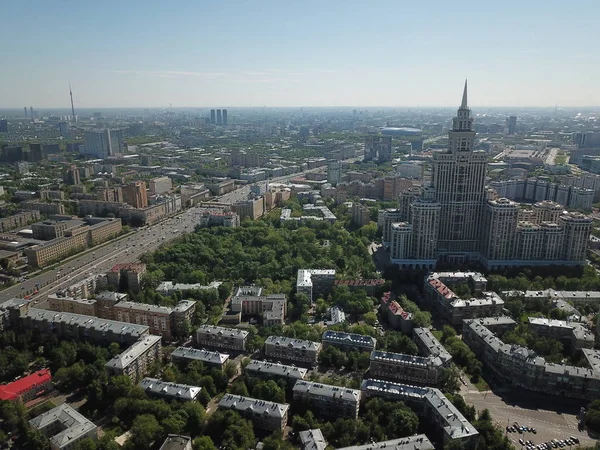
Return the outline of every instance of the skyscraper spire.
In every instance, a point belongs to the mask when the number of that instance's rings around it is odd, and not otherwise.
[[[76,117],[74,107],[73,96],[71,87],[71,83],[69,82],[70,97],[72,110],[72,118],[73,122],[76,122]]]
[[[468,108],[467,101],[467,79],[465,79],[465,82],[463,94],[461,106],[461,109],[466,109]]]

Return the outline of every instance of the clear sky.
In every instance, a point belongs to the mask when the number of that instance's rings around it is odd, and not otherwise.
[[[161,0],[58,0],[2,1],[0,36],[0,107],[69,107],[68,82],[72,82],[76,107],[124,107],[293,106],[458,106],[465,76],[469,79],[469,102],[474,106],[600,106],[600,0],[443,0],[387,0],[383,1],[327,0]]]

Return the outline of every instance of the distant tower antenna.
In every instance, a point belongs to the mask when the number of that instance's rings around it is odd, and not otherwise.
[[[72,118],[73,122],[76,122],[76,117],[74,107],[73,96],[72,92],[71,83],[69,82],[70,97],[72,110]]]

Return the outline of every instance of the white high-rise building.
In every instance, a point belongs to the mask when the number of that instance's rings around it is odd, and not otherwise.
[[[124,135],[122,130],[115,130],[106,129],[102,130],[86,130],[84,138],[84,145],[80,153],[97,158],[105,158],[123,152],[125,148],[124,139]]]
[[[569,187],[562,185],[556,186],[556,193],[551,196],[557,203],[546,200],[550,187],[547,182],[526,185],[525,197],[535,199],[536,186],[540,188],[539,201],[527,215],[515,203],[485,187],[485,181],[488,155],[484,152],[474,150],[475,133],[471,113],[467,103],[467,85],[465,81],[462,102],[449,133],[449,150],[433,153],[432,184],[423,186],[418,193],[408,192],[400,197],[400,209],[382,211],[378,223],[383,229],[383,241],[390,246],[392,262],[406,268],[433,268],[438,261],[453,264],[475,261],[484,263],[488,267],[502,267],[557,264],[564,265],[584,265],[588,239],[592,225],[592,219],[579,213],[566,213],[560,204],[568,204]],[[583,192],[577,200],[579,205],[587,204],[592,198],[592,191],[585,196]],[[503,189],[508,187],[500,184]]]

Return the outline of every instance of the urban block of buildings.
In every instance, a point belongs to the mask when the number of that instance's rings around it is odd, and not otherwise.
[[[199,361],[204,364],[222,369],[229,359],[229,355],[227,354],[211,351],[201,349],[197,349],[189,347],[177,347],[171,354],[171,358],[174,362],[185,361],[183,362]]]
[[[322,343],[312,341],[280,336],[269,336],[265,341],[264,352],[266,357],[273,359],[291,361],[312,366],[317,364],[319,352],[321,351]]]
[[[260,429],[271,431],[278,430],[282,431],[287,424],[288,419],[289,405],[239,396],[230,394],[225,394],[218,404],[218,409],[225,409],[237,411],[243,417],[252,421],[254,426]]]
[[[311,429],[299,432],[299,437],[301,442],[301,446],[302,450],[326,450],[327,443],[320,429]]]
[[[230,308],[233,313],[241,313],[241,316],[257,316],[261,317],[263,326],[269,326],[284,325],[287,312],[287,299],[285,294],[278,294],[262,295],[262,288],[255,286],[240,286],[236,291],[230,302]]]
[[[48,306],[50,310],[60,312],[69,312],[88,315],[123,322],[148,326],[152,334],[160,335],[167,340],[172,340],[179,324],[185,321],[192,322],[195,309],[195,301],[187,300],[182,300],[174,307],[161,306],[127,301],[125,297],[109,292],[102,292],[94,299],[84,299],[68,297],[59,292],[48,296]],[[131,271],[133,277],[140,274],[136,271]]]
[[[397,330],[401,330],[404,334],[411,334],[413,327],[413,318],[412,314],[404,310],[398,302],[393,297],[391,292],[387,292],[380,298],[380,310],[387,323]]]
[[[146,377],[137,385],[141,388],[150,396],[162,397],[168,400],[166,401],[174,400],[189,401],[193,402],[197,400],[202,388],[197,386],[193,386],[163,381],[159,379]]]
[[[499,197],[509,199],[520,203],[527,202],[548,202],[558,204],[562,207],[562,211],[566,208],[587,211],[591,211],[594,200],[595,193],[593,189],[562,184],[534,178],[497,181],[490,182],[490,187],[494,189]]]
[[[388,216],[383,229],[384,242],[390,249],[391,261],[403,268],[434,268],[437,262],[459,264],[472,261],[481,263],[488,268],[500,268],[520,266],[542,266],[551,265],[574,266],[585,264],[588,237],[591,231],[592,219],[580,213],[559,213],[555,220],[538,222],[524,221],[519,218],[520,211],[517,203],[488,191],[485,184],[488,156],[486,152],[474,150],[475,133],[470,109],[467,104],[467,87],[465,83],[462,101],[450,132],[448,150],[433,152],[431,184],[425,184],[417,195],[400,195],[400,209],[383,212],[383,216]]]
[[[313,302],[320,296],[324,296],[332,292],[333,290],[335,279],[335,270],[331,269],[300,269],[298,271],[296,289],[297,293],[303,293],[307,295],[309,299]]]
[[[122,224],[120,219],[90,217],[79,220],[67,216],[67,220],[50,220],[39,223],[33,224],[34,236],[38,233],[51,239],[44,243],[27,248],[24,252],[27,257],[28,264],[34,267],[43,267],[73,253],[99,244],[118,236],[122,231]]]
[[[404,450],[433,450],[434,447],[430,440],[425,435],[421,434],[412,436],[384,441],[346,447],[335,449],[338,450],[377,450],[381,449]]]
[[[572,322],[552,319],[533,317],[529,317],[528,320],[529,329],[539,336],[559,340],[565,344],[573,350],[580,350],[583,348],[593,349],[594,345],[594,334],[582,324],[577,322]]]
[[[477,319],[465,320],[463,327],[463,340],[474,352],[480,361],[500,379],[505,381],[510,385],[548,394],[585,399],[597,398],[600,394],[600,373],[595,366],[589,368],[549,363],[530,349],[516,345],[506,344]]]
[[[160,283],[156,290],[159,293],[163,295],[168,296],[172,295],[176,292],[182,292],[194,290],[200,290],[217,289],[223,283],[218,281],[214,281],[207,285],[203,285],[198,283],[191,284],[185,283],[175,283],[171,281],[165,281]]]
[[[245,372],[251,375],[270,378],[283,378],[289,380],[305,379],[308,371],[307,369],[291,365],[287,365],[265,361],[251,360],[249,364],[244,369]]]
[[[317,417],[328,418],[344,418],[357,419],[358,415],[361,397],[361,391],[347,388],[328,385],[301,380],[298,380],[293,387],[293,397],[295,401],[306,402],[310,404],[311,409]]]
[[[67,404],[62,404],[30,420],[29,423],[31,427],[39,431],[49,438],[50,442],[50,448],[53,450],[68,450],[74,448],[76,443],[86,438],[97,439],[97,426],[91,421]]]
[[[201,347],[217,348],[221,348],[236,352],[244,352],[246,349],[246,343],[249,335],[248,331],[237,329],[216,326],[208,325],[201,325],[196,332],[196,344]]]
[[[141,378],[147,373],[152,363],[160,359],[162,346],[161,345],[161,336],[148,335],[140,339],[120,354],[115,356],[109,361],[105,365],[106,370],[113,375],[125,375],[134,380]]]
[[[477,272],[435,272],[426,277],[424,285],[424,301],[446,321],[459,327],[465,319],[480,317],[497,316],[502,314],[504,302],[495,292],[486,292],[487,281],[483,275]],[[467,284],[476,297],[463,300],[448,287],[454,284]]]
[[[336,217],[327,206],[323,205],[306,204],[302,206],[304,215],[297,217],[292,216],[292,210],[287,208],[283,208],[280,215],[280,220],[283,222],[291,221],[302,222],[309,220],[326,221],[333,224],[337,219]]]
[[[445,396],[439,389],[428,387],[420,387],[373,379],[364,379],[361,386],[362,395],[364,399],[376,397],[394,401],[401,401],[412,408],[422,420],[431,426],[432,434],[441,440],[443,444],[456,443],[462,444],[466,448],[476,449],[479,441],[479,434],[475,428]]]

